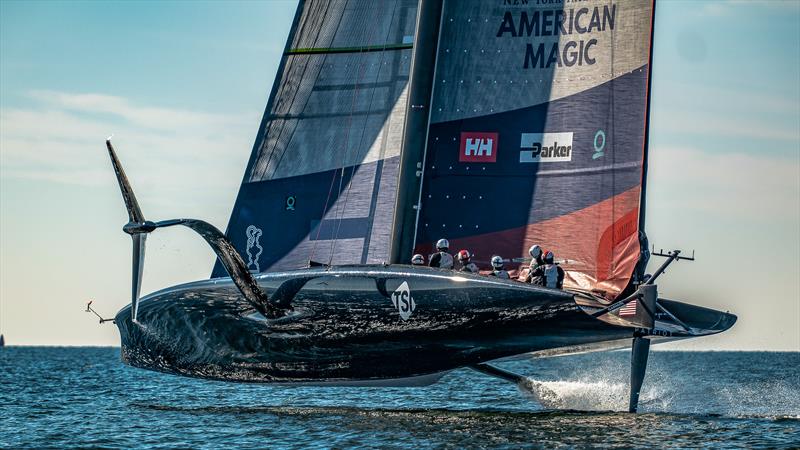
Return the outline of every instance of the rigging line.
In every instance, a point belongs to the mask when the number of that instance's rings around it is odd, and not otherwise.
[[[342,167],[339,176],[339,187],[336,192],[336,196],[337,200],[342,194],[342,185],[346,168],[348,156],[350,153],[350,130],[353,125],[353,112],[355,109],[356,98],[358,97],[359,85],[361,81],[360,75],[354,86],[352,100],[350,103],[350,113],[347,118],[347,130],[343,141],[344,149],[340,163]],[[336,239],[338,235],[338,229],[331,241],[331,247],[328,258],[328,268],[333,264],[333,253],[336,248]],[[335,201],[336,211],[333,212],[334,224],[338,216],[340,207],[339,201]],[[322,225],[324,218],[324,214],[320,222],[320,229],[322,229]],[[345,3],[345,9],[347,9],[347,3]],[[352,172],[350,177],[352,182]],[[361,51],[358,55],[361,56]],[[353,171],[356,171],[354,166]]]
[[[279,85],[275,97],[275,105],[281,105],[281,101],[287,88],[288,83],[285,83],[286,79],[293,70],[293,65],[294,59],[290,60],[285,53],[282,57],[284,64],[282,73],[276,75],[276,81]],[[253,167],[250,174],[251,181],[254,179],[265,179],[267,171],[272,160],[278,140],[276,138],[272,151],[269,152],[260,174],[256,175],[259,171],[258,167]],[[293,40],[298,36],[303,36],[309,23],[314,16],[306,13],[305,7],[306,3],[303,3],[304,11],[300,13],[300,19],[294,35],[288,37]],[[266,120],[268,121],[263,133],[260,137],[262,141],[261,148],[268,144],[264,142],[270,134],[276,122],[270,118]],[[277,132],[280,137],[285,126],[285,121],[282,126]],[[265,112],[265,115],[272,116],[272,109]]]
[[[384,179],[384,165],[390,138],[390,128],[385,125],[391,121],[391,115],[387,114],[384,124],[378,132],[381,140],[378,152],[378,160],[375,166],[375,171],[371,178],[372,184],[370,203],[367,209],[367,217],[371,218],[367,223],[362,248],[360,263],[365,265],[369,260],[373,236],[373,230],[375,226],[376,212],[379,207],[379,197],[382,190],[381,183]],[[379,95],[387,105],[395,105],[395,93],[398,89],[398,82],[404,79],[406,87],[410,76],[402,76],[403,71],[399,69],[403,59],[408,60],[411,56],[409,51],[406,56],[399,52],[391,52],[388,56],[391,69],[388,75],[388,81],[383,82],[377,81],[371,85],[377,87],[384,84],[388,89],[385,95]],[[398,8],[398,17],[396,37],[402,40],[405,36],[407,28],[407,18],[403,16],[403,11],[407,10],[408,6],[400,4]],[[379,250],[380,244],[374,249]]]
[[[331,2],[326,3],[324,12],[320,14],[313,12],[309,12],[304,21],[302,26],[304,30],[309,22],[313,22],[308,18],[320,17],[320,21],[314,21],[310,26],[316,25],[317,33],[313,41],[313,45],[316,45],[321,36],[322,28],[321,24],[327,16],[331,3]],[[275,156],[279,152],[276,148],[284,131],[288,127],[284,121],[275,140],[275,145],[272,152],[270,152],[264,165],[260,178],[265,179],[269,170],[270,164]],[[288,143],[280,152],[280,156],[274,166],[273,175],[279,166],[288,148]],[[302,68],[300,79],[304,78],[313,58],[305,58],[305,63]],[[297,97],[299,90],[299,85],[296,87],[289,104],[292,105]],[[269,129],[264,131],[264,139],[267,135],[267,131],[271,131],[274,120],[269,120]],[[336,28],[340,26],[344,13],[342,13],[339,18]],[[302,110],[304,110],[310,98],[309,94],[304,104]],[[288,85],[288,83],[283,83],[282,79],[281,86],[281,90],[284,91],[283,87]],[[324,68],[324,65],[326,57],[323,61],[321,68]],[[302,30],[296,34],[302,36]],[[286,73],[288,74],[291,68],[287,68]],[[278,95],[276,98],[280,98]]]
[[[325,204],[321,213],[316,235],[309,260],[313,260],[317,244],[319,240],[320,233],[323,226],[326,212],[327,212],[332,193],[332,189],[335,183],[336,177],[338,170],[333,170],[331,182]],[[341,193],[341,186],[344,175],[344,163],[343,161],[341,170],[339,188],[337,192],[337,198]],[[349,139],[349,127],[352,119],[352,115],[350,115],[348,119],[348,129],[344,145],[346,146]],[[337,24],[337,31],[341,23],[346,7],[346,2],[345,6]],[[354,100],[358,90],[358,82],[354,88],[353,98]],[[326,55],[322,66],[327,61],[328,55]],[[332,261],[332,256],[329,259],[329,266]],[[351,104],[351,113],[352,113],[353,108]],[[332,254],[333,248],[331,248],[331,254]]]
[[[312,261],[314,256],[317,244],[319,240],[320,233],[322,228],[325,215],[326,210],[327,211],[336,177],[336,170],[333,170],[332,177],[325,203],[321,212],[319,224],[318,224],[316,236],[313,243],[309,258],[309,261]],[[341,22],[344,16],[344,8],[341,14],[337,23],[336,29],[338,30],[341,25]],[[328,58],[328,55],[325,55],[322,64],[323,69],[324,65]],[[278,162],[279,165],[281,160],[282,160],[283,154],[282,155]],[[307,98],[306,105],[308,101]],[[316,38],[315,41],[316,44]]]
[[[268,169],[275,153],[275,148],[286,125],[284,120],[277,132],[279,139],[275,139],[272,149],[266,148],[269,144],[266,140],[271,133],[277,121],[272,118],[274,109],[283,103],[281,100],[287,90],[287,85],[286,80],[293,71],[294,61],[289,59],[285,54],[281,57],[284,61],[283,72],[276,75],[276,81],[279,85],[275,96],[273,107],[265,112],[267,122],[263,133],[258,137],[262,140],[259,149],[259,160],[255,162],[251,170],[250,181],[266,179]],[[294,36],[290,36],[291,40],[298,36],[302,36],[309,21],[310,15],[303,12]],[[267,154],[267,158],[262,158],[260,154]],[[266,159],[265,163],[260,160]]]
[[[273,166],[272,175],[273,177],[281,163],[288,149],[288,143],[291,139],[291,134],[289,140],[282,150],[277,150],[278,143],[285,130],[290,127],[285,123],[288,121],[283,121],[283,124],[278,132],[272,152],[270,152],[266,162],[263,167],[261,178],[265,180],[272,162],[276,155],[280,155]],[[320,13],[313,10],[306,15],[306,20],[303,24],[304,30],[307,24],[309,28],[316,29],[317,33],[314,38],[312,45],[316,45],[320,39],[323,27],[321,26],[328,14],[328,11],[332,2],[328,1],[325,5],[324,12]],[[307,72],[312,64],[312,58],[303,58],[304,62],[299,79],[305,78]],[[297,84],[288,105],[293,105],[300,91],[299,84]],[[306,98],[301,111],[305,109],[311,95],[309,94]],[[337,22],[336,29],[340,26],[344,12],[339,17],[339,22]],[[289,83],[281,83],[283,87],[289,85]],[[320,68],[324,68],[325,58]],[[309,20],[317,17],[321,18],[317,20]],[[270,120],[270,125],[276,121]],[[297,34],[302,37],[302,32]],[[296,122],[293,129],[297,128]],[[288,132],[293,135],[294,131]]]
[[[343,183],[350,150],[349,139],[352,126],[353,113],[355,109],[355,105],[366,68],[366,62],[362,62],[362,70],[357,79],[354,85],[351,103],[344,142],[345,150],[342,154],[341,165],[341,170],[337,194],[337,198],[341,196]],[[335,249],[335,244],[338,237],[339,228],[337,227],[330,245],[328,266],[332,265],[333,256]],[[346,211],[346,205],[347,195],[342,208],[337,200],[336,205],[336,211],[334,211],[332,225],[339,219],[339,210],[342,209],[342,219]],[[352,180],[355,169],[354,165],[351,170],[351,178],[348,183],[348,187],[352,186]],[[367,43],[372,39],[375,28],[372,27]],[[337,225],[341,227],[341,220]],[[362,52],[359,51],[359,58]],[[349,188],[347,192],[349,196]]]
[[[349,181],[343,205],[341,218],[339,218],[336,230],[332,244],[332,248],[330,256],[329,266],[332,260],[341,225],[343,221],[346,208],[353,182],[354,174],[357,166],[353,165],[351,171],[351,177]],[[392,25],[397,9],[397,2],[392,10],[392,14],[389,19],[387,31],[384,40],[384,49],[388,44],[389,36],[391,32]],[[381,52],[381,56],[375,78],[376,82],[379,77],[381,72],[386,52]],[[363,142],[367,121],[365,120],[361,130],[361,134],[356,149],[360,149]],[[368,110],[371,110],[375,95],[376,89],[372,89]],[[358,85],[366,72],[366,61],[362,73],[359,77],[359,83],[357,84],[354,92],[358,91]],[[355,95],[352,108],[351,113],[355,105]],[[377,27],[373,27],[373,32],[376,31]],[[373,185],[373,189],[377,188]]]
[[[347,129],[344,140],[345,150],[342,155],[342,163],[341,173],[337,195],[341,195],[346,165],[350,151],[350,146],[349,139],[352,126],[353,112],[355,108],[356,99],[360,90],[359,86],[362,78],[366,70],[366,62],[362,62],[363,71],[359,76],[352,96],[350,112],[348,119]],[[339,230],[338,226],[331,242],[328,265],[330,266],[332,262]],[[336,210],[334,213],[334,223],[339,220],[338,225],[340,228],[341,222],[338,216],[340,207],[339,202],[336,202]],[[351,170],[351,178],[348,183],[348,194],[352,184],[352,180],[355,170],[355,164]],[[347,193],[345,199],[345,203],[342,207],[342,219],[346,211],[346,207]]]

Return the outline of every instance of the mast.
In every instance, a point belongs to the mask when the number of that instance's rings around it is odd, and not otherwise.
[[[443,0],[420,0],[419,4],[409,87],[408,99],[398,182],[398,188],[391,236],[390,263],[395,264],[409,261],[413,252],[416,222],[418,210],[430,112],[430,108]]]
[[[645,121],[645,126],[643,148],[643,163],[638,224],[639,231],[646,236],[645,230],[646,208],[646,186],[648,169],[649,137],[649,133],[651,102],[653,63],[654,30],[656,7],[656,1],[652,0],[651,26],[648,69]],[[646,270],[646,261],[641,261],[636,267],[635,279],[641,280]],[[647,251],[647,240],[640,239],[640,245],[644,244],[643,252]]]

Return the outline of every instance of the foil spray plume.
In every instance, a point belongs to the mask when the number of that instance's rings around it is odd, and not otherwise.
[[[608,380],[582,381],[542,381],[527,377],[517,385],[521,392],[547,409],[575,410],[580,411],[626,411],[628,406],[628,391],[629,387],[627,383]],[[669,399],[663,396],[656,390],[651,389],[642,393],[640,404],[651,409],[654,405],[656,409],[661,409],[669,404]]]

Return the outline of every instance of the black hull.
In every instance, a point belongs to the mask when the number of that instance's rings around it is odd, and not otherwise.
[[[115,317],[121,335],[123,360],[132,366],[187,376],[242,382],[416,385],[434,382],[437,374],[458,368],[525,353],[618,340],[633,336],[633,327],[610,323],[588,315],[572,294],[494,278],[435,269],[400,266],[361,266],[311,269],[259,275],[258,282],[271,297],[285,280],[311,278],[291,301],[293,311],[283,318],[267,320],[255,311],[228,279],[213,279],[174,287],[146,296],[139,304],[139,324],[132,323],[128,306]],[[402,283],[406,283],[410,295],[402,297]]]

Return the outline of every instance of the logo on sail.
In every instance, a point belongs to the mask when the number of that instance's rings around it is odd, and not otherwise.
[[[573,132],[563,132],[559,133],[521,133],[521,142],[520,163],[538,163],[567,162],[571,161],[572,155],[572,150]]]
[[[392,302],[403,320],[408,320],[415,309],[416,305],[410,291],[408,284],[404,281],[391,295]]]
[[[496,162],[497,155],[498,133],[480,132],[461,132],[461,138],[459,160],[461,162],[480,162],[484,163],[491,162]]]
[[[249,225],[246,230],[247,242],[246,252],[248,256],[247,268],[252,272],[260,272],[259,258],[263,251],[263,249],[260,243],[260,239],[263,233],[261,229],[253,225]],[[253,255],[253,249],[257,250]]]

